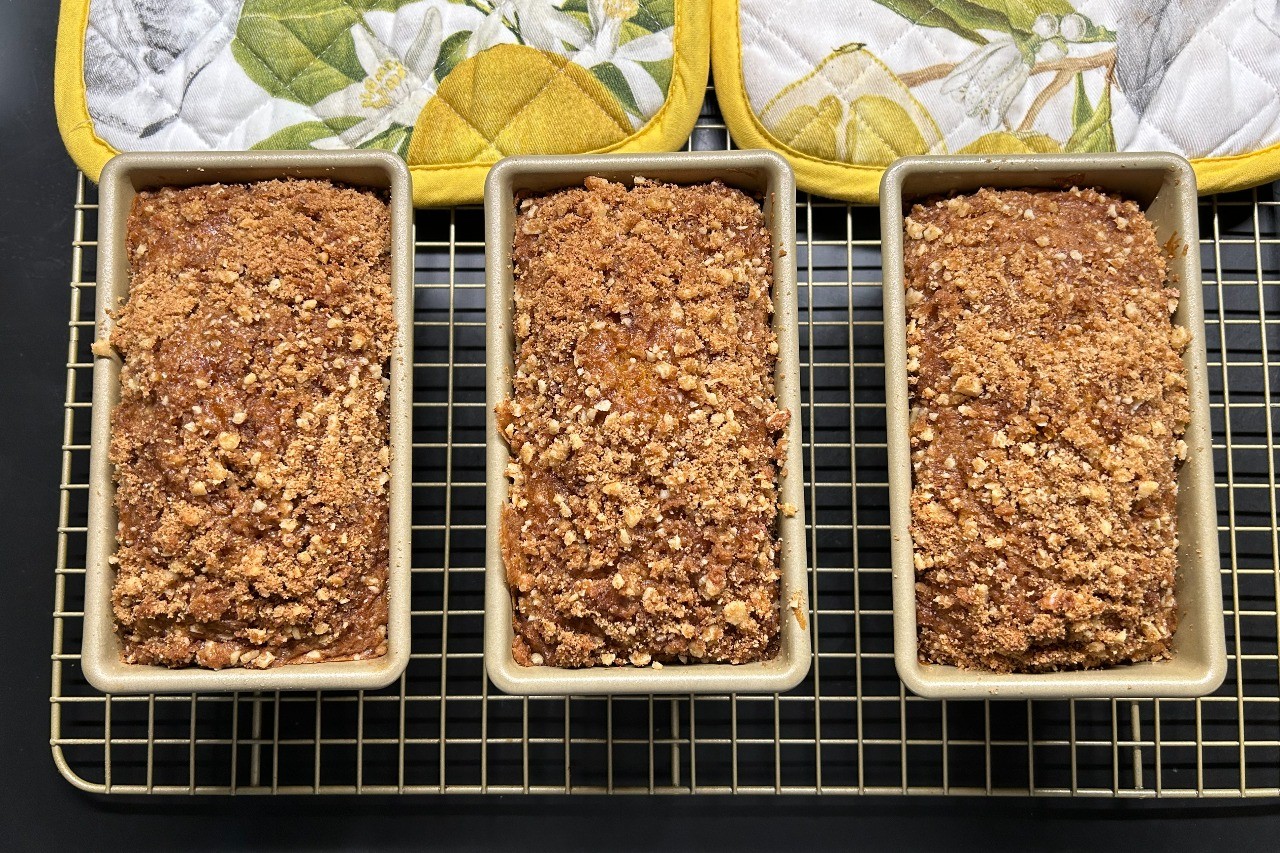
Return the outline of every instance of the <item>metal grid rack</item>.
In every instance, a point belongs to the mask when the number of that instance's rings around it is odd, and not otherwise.
[[[804,442],[815,654],[810,677],[790,694],[762,696],[527,698],[503,696],[486,681],[482,660],[484,473],[483,213],[476,207],[420,212],[417,217],[415,347],[413,659],[400,682],[379,692],[105,697],[87,685],[80,670],[97,207],[94,187],[81,175],[76,197],[53,625],[51,743],[58,769],[79,788],[102,793],[773,793],[1086,795],[1124,797],[1280,797],[1280,574],[1272,387],[1280,375],[1280,207],[1275,186],[1201,201],[1201,230],[1229,675],[1216,695],[1197,701],[937,702],[910,696],[895,676],[892,653],[877,210],[803,196],[797,205]],[[689,149],[723,148],[729,143],[711,94]]]

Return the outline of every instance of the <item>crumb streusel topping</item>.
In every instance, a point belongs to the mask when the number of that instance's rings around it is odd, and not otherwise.
[[[1175,601],[1177,472],[1187,448],[1181,438],[1189,419],[1186,376],[1180,355],[1191,335],[1170,321],[1179,293],[1167,283],[1165,253],[1137,204],[1095,191],[983,191],[915,206],[905,223],[908,368],[911,388],[912,521],[921,661],[1009,673],[1088,668],[1168,657],[1177,619]]]
[[[638,179],[633,189],[595,177],[580,187],[520,201],[515,230],[515,372],[512,396],[497,406],[498,425],[512,450],[510,499],[503,512],[502,551],[514,602],[514,657],[525,666],[660,665],[664,662],[749,662],[777,656],[780,612],[776,513],[796,511],[776,499],[789,413],[775,404],[774,373],[778,346],[773,330],[771,241],[759,202],[719,183],[683,187]]]
[[[388,400],[384,370],[395,334],[389,266],[390,218],[387,202],[372,192],[311,180],[275,180],[242,185],[209,185],[138,193],[130,215],[127,240],[132,285],[110,341],[95,342],[95,354],[118,351],[123,360],[120,403],[113,413],[110,454],[116,473],[119,526],[113,606],[125,663],[263,668],[289,663],[374,657],[387,653]]]

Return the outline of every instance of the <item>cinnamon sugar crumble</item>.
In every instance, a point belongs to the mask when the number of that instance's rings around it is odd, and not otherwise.
[[[384,371],[394,336],[389,258],[390,216],[386,201],[374,193],[316,180],[275,180],[241,185],[209,185],[138,193],[129,217],[127,241],[132,286],[109,342],[123,357],[120,404],[113,413],[110,455],[116,471],[119,524],[113,607],[125,663],[267,668],[292,663],[377,657],[386,653],[388,539],[388,399]]]
[[[512,449],[510,497],[502,515],[502,551],[514,602],[514,655],[519,664],[572,667],[683,662],[748,662],[776,657],[780,616],[777,519],[777,482],[790,414],[777,406],[773,382],[778,345],[771,327],[772,243],[758,201],[718,183],[682,187],[637,179],[634,189],[592,177],[581,187],[521,200],[515,230],[515,371],[512,396],[497,406],[498,426]]]
[[[1029,672],[1089,668],[1167,658],[1177,621],[1175,602],[1177,472],[1187,448],[1181,438],[1190,417],[1182,353],[1191,335],[1170,322],[1179,292],[1167,284],[1166,259],[1150,223],[1135,203],[1093,191],[983,191],[915,206],[905,223],[913,489],[911,503],[921,661],[1003,672]]]

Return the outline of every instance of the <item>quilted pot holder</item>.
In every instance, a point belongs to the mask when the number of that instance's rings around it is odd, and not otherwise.
[[[424,206],[478,202],[489,166],[506,154],[674,150],[684,143],[695,122],[705,93],[709,56],[709,9],[706,0],[63,0],[56,59],[56,105],[61,134],[75,162],[94,179],[108,159],[119,151],[371,148],[394,150],[406,158],[414,176],[414,203]]]
[[[773,148],[791,159],[800,188],[823,195],[861,202],[875,202],[881,170],[896,157],[905,154],[1065,152],[1169,150],[1190,158],[1204,194],[1242,188],[1280,178],[1280,0],[859,0],[834,4],[828,0],[712,0],[714,73],[718,100],[730,132],[738,146]]]

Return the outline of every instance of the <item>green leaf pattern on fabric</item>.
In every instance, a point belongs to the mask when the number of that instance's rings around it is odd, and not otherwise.
[[[675,0],[651,0],[651,2],[641,5],[640,9],[632,19],[634,23],[650,32],[657,32],[674,26],[675,20]]]
[[[1084,79],[1082,74],[1077,74],[1074,79],[1075,83],[1072,112],[1072,128],[1078,128],[1089,119],[1093,111],[1087,96],[1084,85]]]
[[[344,0],[299,0],[286,4],[263,0],[246,0],[231,47],[233,55],[251,79],[274,97],[287,99],[310,105],[362,76],[351,45],[338,43],[349,40],[348,30],[360,17]]]
[[[1084,85],[1083,76],[1078,74],[1075,79],[1076,88],[1075,105],[1073,112],[1074,130],[1065,147],[1068,152],[1102,152],[1115,150],[1115,141],[1112,124],[1110,85],[1105,86],[1096,106],[1090,107]]]
[[[363,77],[349,30],[366,13],[372,11],[393,12],[413,0],[245,0],[231,47],[234,56],[253,80],[274,97],[283,98],[310,105],[339,88]]]
[[[914,24],[921,26],[942,28],[977,44],[986,44],[988,39],[977,31],[977,27],[965,25],[948,7],[956,4],[929,0],[875,0],[880,4],[906,18]],[[987,20],[988,28],[991,22]]]
[[[407,151],[413,128],[406,125],[394,124],[386,130],[372,138],[363,142],[359,147],[365,149],[380,149],[394,152],[403,156]]]
[[[654,62],[649,62],[641,61],[640,63],[644,68],[653,78],[658,87],[664,92],[668,91],[673,71],[674,59],[665,59]]]
[[[474,33],[469,30],[461,30],[452,34],[443,40],[434,71],[437,82],[443,81],[458,63],[466,58],[467,46]]]
[[[620,70],[610,62],[597,65],[592,69],[593,73],[617,99],[629,114],[637,114],[639,110],[633,94],[627,81]]]
[[[1061,16],[1074,13],[1075,9],[1065,0],[875,0],[920,26],[943,28],[978,44],[985,44],[989,39],[978,31],[985,30],[1012,35],[1019,34],[1025,37],[1033,34],[1035,21],[1042,14]]]
[[[312,143],[332,136],[337,133],[350,127],[359,122],[358,117],[346,117],[328,122],[314,121],[303,122],[288,126],[280,130],[252,146],[253,150],[274,149],[307,149],[312,147]]]

